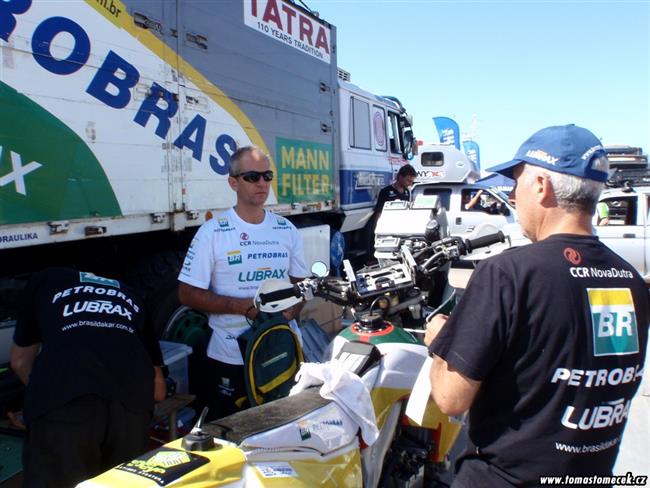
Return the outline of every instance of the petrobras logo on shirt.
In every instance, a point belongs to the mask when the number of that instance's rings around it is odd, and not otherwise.
[[[79,275],[80,282],[85,283],[90,283],[103,285],[112,286],[116,288],[120,288],[120,283],[116,280],[106,278],[99,276],[94,275],[93,273],[85,272],[80,272]]]
[[[639,342],[636,316],[631,291],[626,288],[588,288],[587,290],[592,319],[593,341],[593,353],[595,357],[602,356],[635,354],[639,352]]]
[[[229,232],[235,230],[235,228],[233,224],[232,226],[227,217],[219,217],[218,219],[217,217],[217,222],[218,226],[213,229],[216,233],[223,232]]]
[[[551,383],[566,383],[568,386],[592,388],[616,386],[640,381],[644,373],[642,365],[636,364],[637,365],[624,368],[620,367],[611,369],[598,369],[586,370],[582,369],[557,367],[552,377]]]
[[[276,251],[272,252],[247,253],[247,259],[258,260],[267,259],[288,258],[290,254],[286,251]]]
[[[288,280],[287,271],[286,269],[274,269],[267,267],[259,268],[255,270],[243,272],[240,272],[238,276],[238,282],[260,282],[271,278]]]
[[[290,229],[289,224],[287,220],[281,217],[277,217],[277,225],[272,226],[273,231],[274,230],[279,230]]]
[[[240,250],[234,250],[232,251],[227,252],[227,257],[228,265],[235,265],[242,264],[243,260],[243,257]]]

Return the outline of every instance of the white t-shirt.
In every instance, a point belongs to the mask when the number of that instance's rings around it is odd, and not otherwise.
[[[300,278],[309,276],[305,266],[302,241],[295,226],[283,217],[266,210],[264,221],[259,224],[250,224],[241,219],[233,209],[229,209],[202,225],[197,232],[189,248],[178,279],[183,282],[202,289],[208,289],[219,295],[240,298],[253,298],[260,284],[269,277],[289,281],[289,276]],[[208,357],[230,364],[241,365],[243,360],[236,338],[249,327],[245,316],[230,314],[209,314],[209,325],[214,330],[207,349]],[[293,328],[299,333],[294,321]]]

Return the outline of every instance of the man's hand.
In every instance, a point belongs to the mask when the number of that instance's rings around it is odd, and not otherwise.
[[[299,303],[283,311],[282,312],[284,318],[288,321],[295,319],[299,319],[300,313],[304,305],[304,301]]]
[[[443,314],[437,314],[428,321],[426,325],[426,331],[424,339],[425,346],[429,346],[431,344],[447,321],[448,316]]]

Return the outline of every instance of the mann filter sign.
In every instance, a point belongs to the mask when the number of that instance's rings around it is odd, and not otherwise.
[[[278,138],[276,148],[276,163],[279,175],[277,184],[278,192],[277,197],[279,203],[292,203],[298,201],[320,201],[333,199],[333,183],[334,173],[332,153],[332,145]]]
[[[294,6],[281,0],[244,0],[244,21],[246,25],[273,38],[308,54],[329,64],[331,51],[330,34],[330,29],[313,19],[305,15]]]

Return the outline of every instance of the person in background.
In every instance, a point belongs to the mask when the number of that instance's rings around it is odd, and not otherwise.
[[[239,149],[230,157],[228,183],[236,195],[236,206],[215,216],[199,228],[189,248],[179,276],[179,300],[185,305],[209,314],[209,324],[213,331],[207,349],[207,362],[204,373],[207,382],[203,400],[209,407],[209,419],[219,418],[230,414],[245,406],[246,398],[243,358],[236,338],[250,328],[249,323],[257,314],[252,301],[260,284],[267,278],[288,280],[295,283],[309,275],[304,262],[302,241],[295,226],[284,218],[264,209],[274,175],[268,158],[259,148],[248,146]],[[300,338],[300,332],[294,318],[298,317],[302,304],[283,312],[285,317]]]
[[[416,179],[417,174],[413,166],[409,164],[405,164],[398,171],[394,182],[380,190],[372,215],[367,225],[367,251],[370,262],[374,253],[374,242],[376,226],[383,209],[385,203],[389,201],[401,200],[409,202],[411,196],[410,189]]]
[[[24,413],[27,430],[23,456],[25,487],[71,487],[116,465],[134,458],[146,451],[154,401],[163,401],[166,390],[161,368],[163,364],[160,347],[142,301],[134,292],[118,281],[67,268],[48,268],[32,276],[24,292],[24,298],[17,319],[11,356],[11,367],[26,386]]]
[[[539,486],[542,476],[611,476],[631,401],[643,376],[649,321],[649,295],[645,284],[633,267],[600,242],[592,232],[592,217],[607,175],[608,161],[598,138],[585,129],[571,125],[544,128],[531,136],[518,150],[513,160],[491,169],[517,181],[510,198],[514,200],[523,232],[534,244],[506,251],[483,262],[476,269],[460,302],[448,318],[438,314],[428,323],[425,341],[434,359],[430,373],[432,397],[446,415],[459,415],[469,409],[468,446],[457,462],[453,488]]]
[[[480,198],[483,193],[483,190],[478,190],[473,196],[470,192],[466,192],[463,204],[464,210],[470,210],[474,209],[476,205],[480,202]],[[479,209],[481,207],[479,204]]]
[[[597,221],[597,226],[603,226],[609,224],[609,208],[606,202],[599,202],[596,207]]]
[[[413,185],[417,175],[415,170],[411,164],[405,164],[399,169],[394,182],[380,190],[374,209],[375,216],[381,214],[384,204],[388,201],[402,200],[403,201],[409,201],[410,197],[410,192],[409,188]]]

